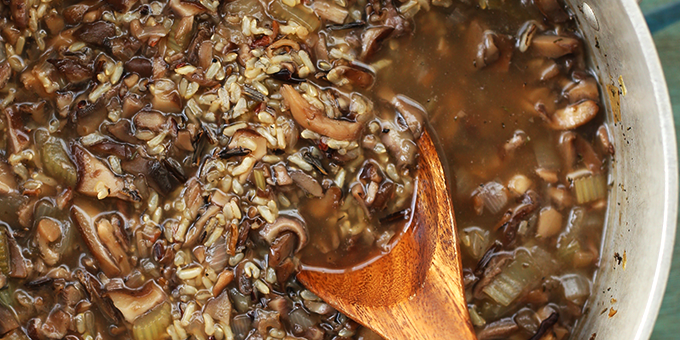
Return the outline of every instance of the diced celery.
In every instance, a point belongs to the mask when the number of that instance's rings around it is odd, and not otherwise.
[[[135,320],[133,327],[133,336],[135,340],[155,340],[163,337],[166,332],[167,327],[169,327],[172,321],[171,310],[170,306],[167,302],[155,307],[147,313]]]
[[[554,266],[551,255],[541,248],[537,246],[532,248],[530,253],[523,249],[517,251],[514,258],[493,281],[482,290],[486,294],[493,300],[503,306],[508,306],[524,292],[528,291],[537,285],[542,277],[551,272]]]
[[[603,174],[593,174],[589,171],[585,170],[579,170],[566,176],[573,182],[573,188],[578,204],[584,204],[604,198],[607,195],[606,180]]]
[[[468,308],[472,324],[476,327],[481,327],[485,325],[486,321],[477,311],[476,305],[469,305]]]

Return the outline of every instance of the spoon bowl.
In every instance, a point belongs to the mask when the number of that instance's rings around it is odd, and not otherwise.
[[[390,251],[362,265],[343,270],[329,271],[317,271],[303,268],[297,277],[304,286],[335,308],[385,338],[395,340],[434,339],[476,339],[467,308],[462,277],[462,267],[457,238],[453,207],[441,162],[429,134],[426,130],[417,141],[420,153],[417,166],[416,197],[411,220]]]

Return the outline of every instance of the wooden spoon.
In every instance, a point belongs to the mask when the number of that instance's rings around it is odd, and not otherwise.
[[[416,198],[412,221],[390,252],[366,264],[345,270],[318,271],[303,268],[297,277],[304,286],[336,309],[382,336],[391,340],[438,339],[459,339],[472,340],[476,339],[467,308],[462,278],[462,267],[457,239],[453,207],[442,166],[429,134],[425,131],[417,142],[420,152],[417,171]]]

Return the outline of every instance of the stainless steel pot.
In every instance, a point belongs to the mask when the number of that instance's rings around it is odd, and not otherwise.
[[[590,47],[603,90],[606,104],[610,131],[616,151],[612,164],[611,190],[600,265],[586,313],[573,334],[573,339],[649,339],[663,298],[671,262],[677,218],[678,196],[678,165],[672,112],[665,80],[652,38],[637,3],[633,0],[569,1]]]

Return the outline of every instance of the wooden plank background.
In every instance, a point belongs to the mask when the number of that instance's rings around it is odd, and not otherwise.
[[[676,140],[680,140],[680,93],[680,22],[654,34],[654,38],[668,85],[674,113],[676,134]],[[675,340],[680,339],[680,241],[680,236],[676,237],[672,267],[668,284],[661,309],[651,339],[656,340]],[[679,0],[642,0],[640,5],[643,12],[648,12],[658,7]],[[676,232],[680,235],[680,228]]]

